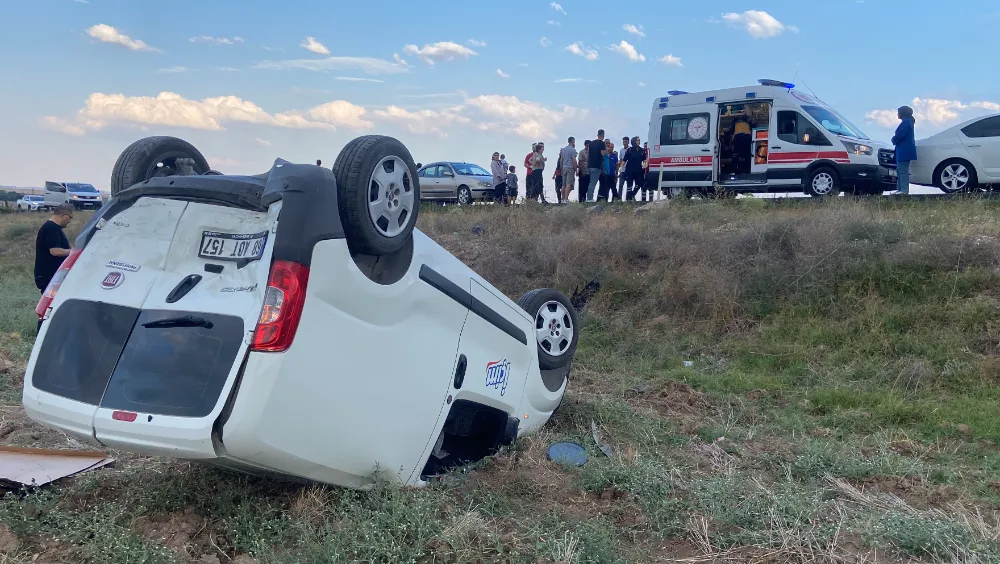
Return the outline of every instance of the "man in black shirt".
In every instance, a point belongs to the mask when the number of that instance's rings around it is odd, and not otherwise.
[[[588,150],[588,167],[590,176],[587,191],[587,201],[593,201],[594,191],[598,183],[603,170],[603,158],[607,153],[604,139],[605,133],[603,129],[597,131],[597,139],[592,141]]]
[[[36,240],[34,275],[36,286],[43,292],[67,255],[70,255],[70,244],[63,230],[72,221],[74,209],[71,204],[62,204],[55,208],[51,217],[40,227]]]
[[[43,293],[63,261],[70,253],[70,244],[63,230],[73,219],[74,207],[69,204],[61,204],[55,208],[51,217],[39,229],[36,240],[34,275],[36,286]],[[42,323],[39,319],[39,329]]]

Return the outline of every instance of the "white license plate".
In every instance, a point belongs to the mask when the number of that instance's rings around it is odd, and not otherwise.
[[[209,258],[219,260],[228,260],[261,259],[267,239],[268,231],[251,234],[238,234],[204,231],[200,245],[198,256],[202,258]]]
[[[888,176],[891,177],[896,177],[897,173],[898,172],[894,169],[889,169],[888,172]]]

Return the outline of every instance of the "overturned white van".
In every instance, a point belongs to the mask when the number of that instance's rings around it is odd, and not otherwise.
[[[576,313],[567,297],[554,289],[531,290],[515,303],[414,227],[420,203],[416,168],[406,148],[394,138],[367,135],[350,142],[338,155],[333,170],[276,160],[270,172],[252,177],[216,174],[193,146],[172,137],[145,138],[125,150],[114,170],[111,200],[87,224],[35,310],[43,320],[24,378],[23,404],[30,418],[90,443],[138,453],[204,461],[249,472],[280,475],[354,487],[369,485],[377,468],[396,483],[418,485],[448,468],[478,460],[545,424],[562,400],[579,334]]]

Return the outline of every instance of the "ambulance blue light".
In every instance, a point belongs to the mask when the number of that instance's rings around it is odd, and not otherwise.
[[[781,87],[789,89],[793,89],[795,86],[794,84],[781,81],[774,80],[768,79],[759,79],[758,81],[760,85],[766,86],[770,86]]]
[[[661,97],[660,99],[659,97],[659,102],[661,102],[662,103],[667,101],[667,97]]]
[[[673,96],[685,94],[689,93],[688,92],[676,90],[671,90],[673,91],[668,91],[668,95]]]
[[[667,107],[667,103],[665,102],[663,102],[659,104],[658,107],[662,109]]]
[[[755,98],[756,96],[755,92],[747,92],[745,96],[746,98],[751,99]]]
[[[708,96],[710,97],[706,97],[706,102],[715,102],[715,96]]]

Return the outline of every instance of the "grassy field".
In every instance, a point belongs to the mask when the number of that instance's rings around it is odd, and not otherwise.
[[[235,475],[187,463],[114,453],[118,465],[41,489],[8,494],[0,503],[0,562],[200,563],[427,562],[637,562],[871,563],[938,562],[969,564],[1000,562],[1000,315],[1000,205],[993,201],[944,199],[918,202],[844,201],[767,203],[759,201],[681,202],[640,215],[633,208],[527,207],[425,208],[419,227],[514,299],[530,288],[549,285],[569,293],[595,279],[602,285],[583,311],[584,331],[564,407],[543,432],[480,464],[418,491],[380,487],[368,492],[297,486]],[[19,405],[22,372],[34,335],[31,253],[39,215],[0,214],[0,366],[1,437],[8,444],[74,447],[67,439],[26,422]],[[586,444],[591,460],[579,469],[564,469],[545,460],[545,448],[558,439]],[[592,422],[614,455],[605,457],[592,439]]]

